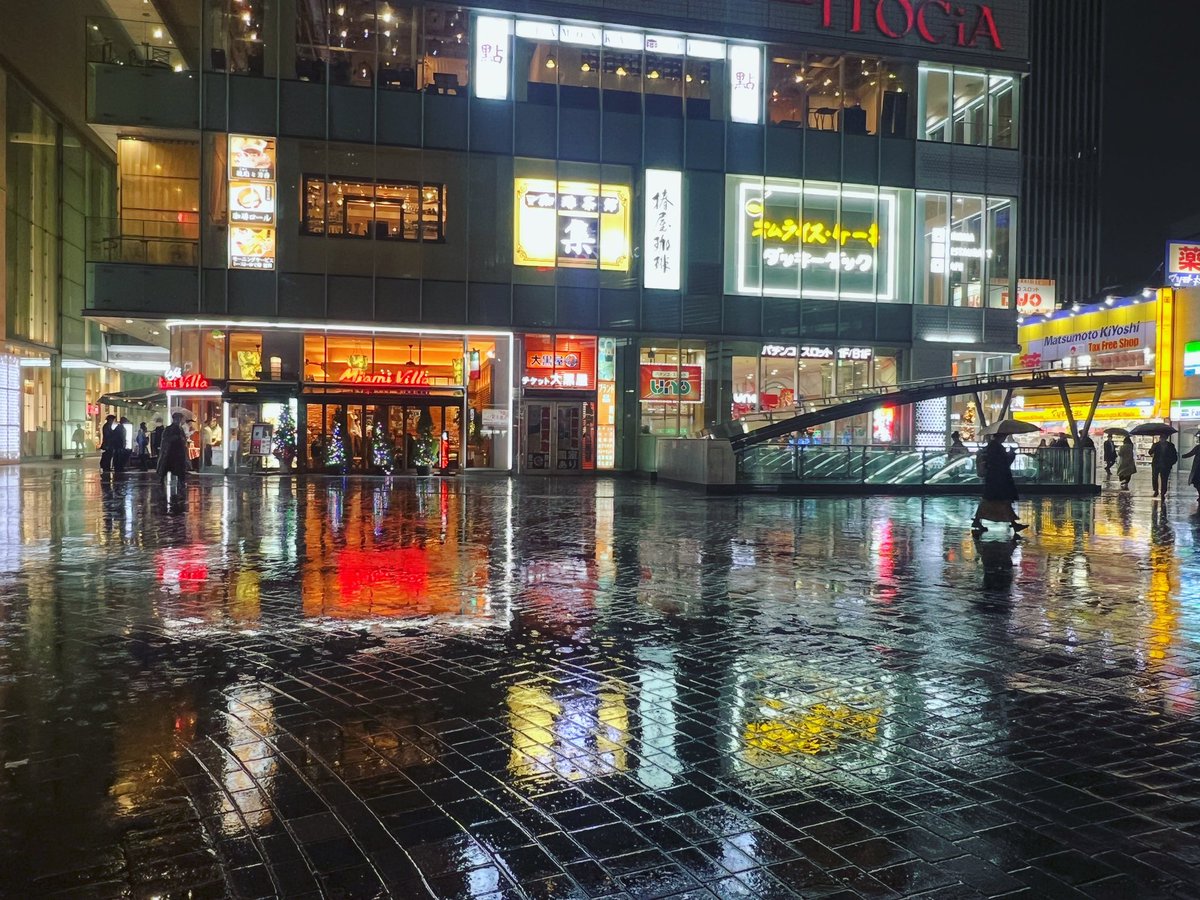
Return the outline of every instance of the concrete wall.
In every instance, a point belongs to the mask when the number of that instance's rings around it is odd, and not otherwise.
[[[668,480],[701,485],[733,485],[736,480],[735,456],[728,441],[696,439],[660,439],[657,444],[657,468],[659,477]]]

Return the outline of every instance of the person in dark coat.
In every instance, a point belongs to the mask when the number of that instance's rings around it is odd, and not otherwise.
[[[1200,503],[1200,439],[1198,439],[1196,445],[1181,457],[1186,459],[1191,457],[1192,461],[1188,481],[1197,491],[1198,496],[1197,499]]]
[[[1152,484],[1154,495],[1165,499],[1171,473],[1179,458],[1178,452],[1171,440],[1169,435],[1162,435],[1151,447],[1149,453],[1151,460]]]
[[[977,508],[971,527],[977,533],[987,531],[982,520],[1009,523],[1015,532],[1023,531],[1028,526],[1019,522],[1013,505],[1019,498],[1011,470],[1012,463],[1015,458],[1015,451],[1005,448],[1002,443],[1004,435],[990,434],[986,445],[977,455],[977,465],[984,483],[981,501]]]
[[[101,471],[106,472],[111,471],[113,460],[113,446],[111,438],[116,416],[111,414],[106,417],[105,423],[102,427],[100,446],[101,450],[100,467]]]
[[[1106,474],[1111,474],[1112,467],[1117,462],[1118,454],[1116,445],[1111,434],[1106,437],[1103,446],[1103,458]]]
[[[154,421],[155,425],[154,429],[150,432],[150,455],[156,468],[165,429],[161,418],[156,417]]]
[[[128,419],[122,416],[110,433],[110,440],[112,444],[112,461],[114,472],[118,474],[124,473],[130,454],[128,443],[130,436],[129,431],[132,426]]]
[[[190,467],[188,455],[188,437],[183,425],[184,414],[175,412],[172,416],[172,424],[164,429],[157,467],[157,473],[165,491],[168,475],[175,475],[179,482],[181,498],[185,499],[184,489],[186,484],[186,477]]]

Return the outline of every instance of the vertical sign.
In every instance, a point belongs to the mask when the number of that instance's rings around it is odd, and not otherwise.
[[[732,121],[756,125],[760,122],[762,66],[760,48],[755,46],[732,46],[728,50],[730,83],[730,110]]]
[[[647,169],[645,175],[644,272],[644,287],[648,289],[680,290],[681,240],[681,200],[682,178],[681,171]]]
[[[509,40],[511,25],[510,20],[487,16],[478,16],[475,21],[475,64],[473,74],[476,98],[503,100],[508,99],[509,72],[510,67]]]
[[[273,270],[275,266],[276,216],[276,142],[274,138],[234,134],[229,134],[228,154],[229,224],[229,268]]]
[[[1166,278],[1169,285],[1175,288],[1200,286],[1200,242],[1186,242],[1172,241],[1167,244]]]

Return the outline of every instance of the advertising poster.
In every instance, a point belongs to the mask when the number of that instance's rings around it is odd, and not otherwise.
[[[251,448],[251,456],[267,457],[271,455],[272,436],[272,426],[268,423],[256,423],[252,425]]]
[[[229,181],[229,200],[230,222],[275,225],[275,185],[268,183],[245,181]]]
[[[273,138],[230,133],[228,149],[228,189],[229,199],[228,266],[233,269],[274,270],[276,253],[276,144]]]
[[[641,401],[651,401],[678,400],[685,403],[703,403],[703,367],[699,365],[649,364],[640,364],[639,393]]]

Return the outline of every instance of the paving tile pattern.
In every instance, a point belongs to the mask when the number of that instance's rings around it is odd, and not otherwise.
[[[993,533],[971,540],[967,499],[715,499],[627,480],[204,480],[191,487],[187,509],[168,508],[144,478],[104,482],[92,470],[28,466],[0,471],[0,896],[21,897],[773,898],[778,897],[1196,897],[1200,870],[1200,516],[1187,496],[1158,507],[1144,494],[1024,503],[1032,534],[1019,547]]]

